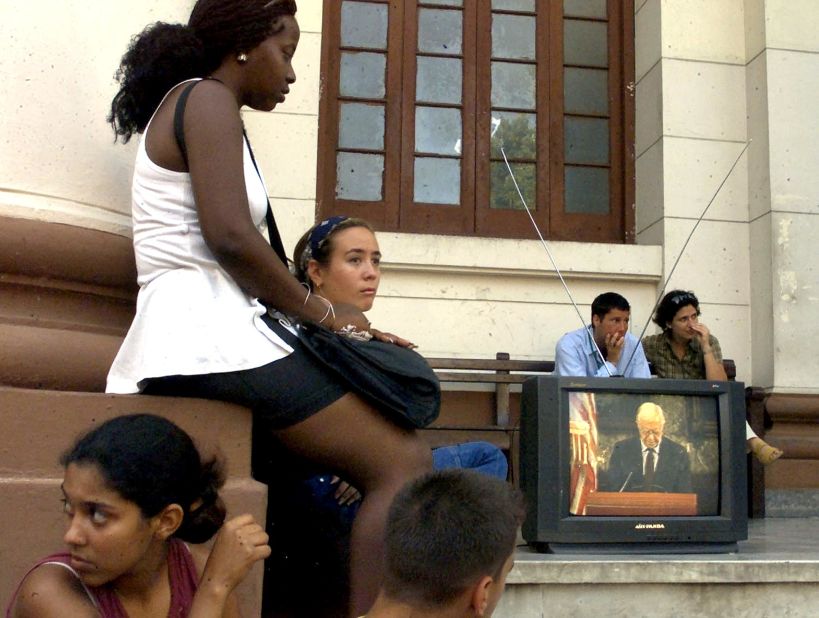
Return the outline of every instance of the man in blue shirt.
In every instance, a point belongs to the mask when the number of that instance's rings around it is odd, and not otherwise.
[[[592,325],[564,334],[557,343],[555,355],[555,375],[598,377],[620,376],[632,378],[650,378],[649,366],[639,339],[627,331],[630,318],[630,305],[624,297],[614,292],[606,292],[596,297],[592,304]]]

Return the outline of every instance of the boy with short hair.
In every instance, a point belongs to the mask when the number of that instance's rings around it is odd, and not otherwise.
[[[408,484],[396,497],[389,511],[386,538],[387,563],[383,587],[375,604],[365,618],[452,617],[491,616],[504,589],[506,577],[513,565],[513,555],[519,528],[525,516],[522,494],[506,482],[467,470],[452,469],[430,473]]]

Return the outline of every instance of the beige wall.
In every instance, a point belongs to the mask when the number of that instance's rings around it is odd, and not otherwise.
[[[754,329],[752,335],[754,356],[760,358],[761,366],[754,376],[755,383],[782,392],[819,392],[819,365],[810,349],[819,336],[816,318],[819,313],[819,272],[815,266],[817,255],[815,240],[819,231],[819,128],[816,111],[819,106],[819,5],[809,0],[745,0],[749,118],[749,134],[755,140],[751,147],[754,173],[749,178],[750,225],[754,250],[751,254]]]
[[[666,277],[688,235],[747,140],[752,141],[692,237],[668,286],[695,289],[703,304],[704,319],[721,341],[724,353],[737,361],[739,378],[754,385],[783,392],[819,392],[815,357],[801,341],[815,341],[819,277],[811,264],[816,254],[808,240],[816,231],[819,196],[815,171],[819,162],[815,111],[819,106],[819,78],[816,35],[819,10],[817,3],[762,0],[647,0],[636,5],[637,61],[637,202],[638,242],[663,244]]]
[[[749,240],[747,194],[747,155],[743,156],[694,231],[696,223],[741,151],[746,138],[744,40],[741,0],[701,1],[675,1],[647,0],[636,9],[637,149],[637,242],[663,244],[663,276],[667,279],[678,257],[679,261],[666,289],[681,288],[695,290],[702,304],[703,320],[720,339],[724,353],[737,361],[738,379],[749,381],[751,376]],[[691,240],[683,252],[682,247],[694,229]]]
[[[818,5],[811,1],[760,0],[639,0],[635,1],[637,108],[637,246],[556,243],[551,248],[586,319],[592,297],[609,288],[625,293],[634,306],[633,330],[641,330],[657,293],[694,224],[749,136],[754,140],[698,227],[669,285],[695,289],[703,302],[704,318],[720,338],[725,354],[737,360],[739,378],[761,386],[808,391],[818,388],[812,353],[798,343],[816,339],[817,278],[810,239],[816,236],[818,142],[816,135]],[[115,86],[112,76],[129,37],[151,20],[185,20],[191,2],[182,0],[66,1],[43,6],[5,1],[0,5],[0,36],[10,44],[0,60],[5,95],[0,102],[0,215],[55,221],[128,235],[129,186],[134,147],[114,145],[105,117]],[[555,339],[580,323],[539,242],[384,233],[379,236],[385,256],[382,296],[371,314],[376,326],[410,337],[429,355],[491,356],[504,350],[516,357],[552,358]],[[301,0],[299,14],[303,35],[295,62],[298,78],[286,105],[272,114],[244,113],[288,250],[314,220],[321,33],[321,1]]]

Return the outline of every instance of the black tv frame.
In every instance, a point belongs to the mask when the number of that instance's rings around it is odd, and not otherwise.
[[[538,551],[554,553],[726,553],[738,551],[737,541],[747,539],[747,463],[745,449],[745,409],[744,386],[741,382],[724,382],[700,380],[636,379],[538,376],[524,382],[521,402],[520,483],[527,500],[528,515],[522,530],[524,539]],[[719,439],[719,491],[717,515],[676,516],[576,516],[569,513],[570,453],[568,393],[572,391],[602,393],[623,393],[653,395],[688,395],[712,397],[716,398]]]

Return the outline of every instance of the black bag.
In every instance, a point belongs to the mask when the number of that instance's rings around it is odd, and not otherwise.
[[[300,329],[300,338],[311,353],[323,364],[337,374],[352,391],[371,401],[379,410],[391,414],[395,421],[406,426],[419,428],[427,426],[438,417],[440,406],[440,385],[437,377],[422,356],[407,348],[377,341],[358,341],[335,333],[319,325],[305,322]],[[191,91],[199,82],[195,81],[183,89],[176,106],[174,118],[175,137],[187,165],[187,151],[184,138],[184,110]],[[286,267],[287,260],[279,232],[268,200],[266,217],[270,244]],[[257,172],[258,167],[243,127],[244,139]]]
[[[439,380],[424,358],[413,350],[393,344],[374,340],[360,341],[336,333],[322,326],[312,323],[302,323],[299,332],[300,338],[308,350],[321,362],[339,376],[350,389],[372,403],[383,412],[390,413],[395,421],[408,427],[422,428],[430,424],[438,417],[441,401]]]

